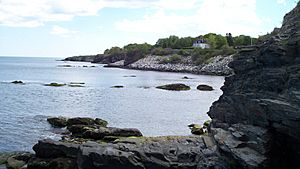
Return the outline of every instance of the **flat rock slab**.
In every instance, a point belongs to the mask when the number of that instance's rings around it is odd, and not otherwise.
[[[86,169],[95,169],[99,168],[112,169],[163,169],[172,168],[176,169],[183,168],[181,169],[196,168],[198,164],[198,156],[202,154],[202,150],[206,148],[201,137],[176,137],[178,136],[171,137],[165,136],[167,137],[143,138],[127,138],[114,143],[100,144],[93,142],[88,142],[80,146],[78,161],[79,168]]]

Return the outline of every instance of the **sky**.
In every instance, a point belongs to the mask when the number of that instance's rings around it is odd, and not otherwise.
[[[280,27],[284,15],[296,6],[298,0],[0,0],[0,56],[19,56],[42,57],[67,57],[77,55],[102,54],[104,50],[113,46],[117,46],[122,47],[127,44],[132,43],[145,43],[154,44],[159,38],[163,38],[173,35],[181,37],[189,36],[196,37],[211,32],[224,35],[229,32],[236,36],[242,34],[257,37],[272,31],[274,27]]]

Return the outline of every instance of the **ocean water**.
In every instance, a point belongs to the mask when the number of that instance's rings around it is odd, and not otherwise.
[[[202,123],[209,118],[206,113],[213,102],[218,99],[222,92],[220,89],[224,81],[224,77],[196,75],[181,73],[172,73],[147,71],[129,70],[114,68],[105,68],[100,64],[94,64],[79,62],[69,62],[57,61],[57,58],[5,57],[0,57],[0,152],[9,151],[31,151],[33,145],[40,139],[46,138],[59,139],[59,136],[51,126],[47,123],[46,118],[50,116],[85,117],[96,117],[104,119],[109,122],[109,126],[137,128],[146,136],[175,135],[190,135],[190,131],[186,125],[193,123]],[[183,83],[191,86],[192,90],[188,91],[167,91],[154,88],[159,85],[169,84],[170,83]],[[84,82],[86,87],[54,87],[44,86],[43,84],[52,82],[64,83],[77,82]],[[195,87],[200,84],[207,84],[212,86],[216,89],[210,92],[198,91]],[[21,80],[26,83],[23,85],[9,83],[15,80]],[[123,88],[110,88],[115,85],[121,85],[126,86]],[[73,67],[61,67],[58,65],[65,65],[67,64]],[[183,76],[187,76],[194,79],[182,79]],[[129,77],[133,75],[137,77]],[[89,67],[82,67],[85,65]]]

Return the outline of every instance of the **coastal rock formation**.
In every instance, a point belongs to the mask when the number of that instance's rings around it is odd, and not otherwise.
[[[142,70],[152,70],[161,71],[180,72],[184,72],[198,74],[220,75],[225,76],[232,74],[232,69],[228,67],[228,65],[232,60],[232,56],[217,56],[212,59],[210,63],[201,65],[196,65],[191,62],[191,57],[185,57],[180,63],[174,64],[169,63],[167,64],[161,63],[164,59],[169,57],[171,56],[162,56],[148,55],[148,56],[126,66],[126,68]]]
[[[96,169],[100,168],[111,169],[182,169],[204,169],[213,168],[224,169],[229,166],[219,157],[215,146],[208,136],[166,136],[164,137],[152,137],[147,138],[143,137],[139,138],[126,138],[110,143],[100,143],[89,141],[85,143],[81,144],[68,143],[49,140],[42,140],[34,146],[34,150],[36,153],[35,157],[29,160],[28,169],[35,169],[39,168],[48,169],[52,169],[59,166],[64,169],[74,169],[78,168],[85,169]]]
[[[163,71],[172,72],[184,72],[188,73],[201,74],[216,75],[225,76],[229,75],[233,73],[232,69],[227,66],[232,60],[234,56],[216,56],[211,59],[209,63],[200,65],[195,65],[192,61],[192,57],[190,56],[182,57],[182,60],[178,63],[162,63],[163,60],[172,57],[172,55],[162,56],[152,55],[148,55],[142,58],[138,55],[134,55],[134,57],[128,57],[122,54],[116,55],[104,55],[98,54],[100,55],[86,56],[78,56],[70,57],[63,60],[66,61],[79,61],[97,63],[108,64],[103,67],[112,67],[132,69],[143,70]]]
[[[231,165],[240,168],[300,168],[300,164],[298,160],[300,157],[300,21],[300,1],[295,9],[294,9],[284,17],[282,28],[273,33],[274,35],[256,48],[244,50],[239,53],[229,65],[234,71],[235,75],[226,78],[224,87],[222,89],[224,93],[217,102],[215,102],[208,113],[212,119],[210,130],[221,151],[229,157],[232,163]]]

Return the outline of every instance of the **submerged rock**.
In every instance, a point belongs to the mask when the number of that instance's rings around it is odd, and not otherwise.
[[[56,67],[74,67],[71,65],[59,65]]]
[[[61,83],[57,83],[53,82],[55,83],[45,84],[43,85],[47,86],[58,87],[65,86],[67,84]]]
[[[71,85],[75,85],[73,84],[77,85],[75,84],[80,85],[84,85],[86,83],[82,82],[70,82]]]
[[[181,79],[194,79],[187,76],[185,76]]]
[[[178,83],[174,84],[170,84],[159,86],[158,86],[155,88],[167,90],[180,91],[190,90],[190,87],[184,84]]]
[[[15,80],[17,81],[13,81],[10,83],[17,84],[25,84],[23,83],[25,82],[21,81]]]
[[[112,88],[124,88],[124,86],[120,85],[116,85],[114,86],[110,87]]]
[[[203,91],[210,91],[214,90],[213,87],[212,87],[208,85],[200,84],[202,85],[198,85],[197,88],[198,90]]]
[[[77,84],[70,84],[67,86],[72,87],[85,87],[85,86]]]

